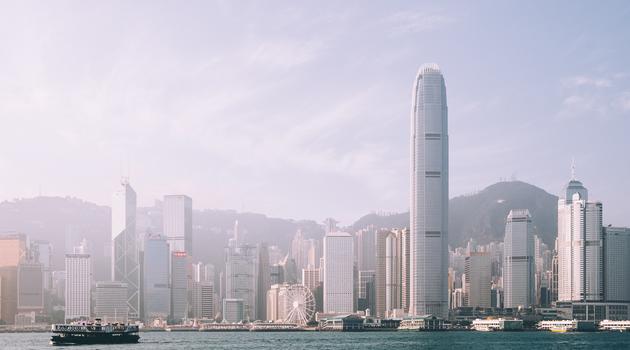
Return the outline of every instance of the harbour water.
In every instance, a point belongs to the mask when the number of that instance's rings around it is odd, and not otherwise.
[[[127,349],[150,350],[199,349],[298,349],[388,349],[392,350],[411,349],[458,349],[467,350],[516,349],[630,349],[630,333],[572,333],[556,334],[547,332],[381,332],[340,333],[334,332],[280,332],[264,333],[242,332],[233,333],[213,332],[146,332],[141,334],[140,344],[57,347],[49,346],[50,333],[8,333],[0,334],[0,350],[25,349],[65,349],[108,350]]]

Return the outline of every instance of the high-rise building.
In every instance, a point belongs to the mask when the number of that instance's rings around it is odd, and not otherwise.
[[[342,232],[329,232],[324,238],[324,261],[325,261],[323,295],[324,312],[329,313],[349,313],[354,312],[354,297],[353,293],[354,289],[353,271],[354,259],[353,246],[354,244],[352,235]]]
[[[504,245],[503,283],[504,291],[504,307],[509,308],[523,307],[526,308],[535,304],[534,269],[534,240],[531,223],[532,221],[529,211],[525,210],[511,210],[508,215],[505,232]]]
[[[192,316],[196,319],[213,319],[215,315],[214,308],[214,283],[207,281],[200,282],[193,282],[192,291]]]
[[[411,181],[410,228],[411,235],[410,248],[410,313],[416,315],[430,314],[445,318],[448,314],[448,295],[447,280],[448,258],[448,168],[448,136],[446,87],[442,73],[436,64],[426,64],[421,67],[416,77],[412,97],[411,130]]]
[[[192,199],[185,195],[165,195],[163,205],[163,233],[169,244],[171,252],[185,252],[192,257]]]
[[[558,285],[558,301],[604,301],[603,237],[602,216],[602,204],[598,202],[589,202],[587,189],[578,181],[573,178],[565,188],[565,192],[558,201],[558,270],[559,274]]]
[[[112,255],[111,259],[112,266],[111,270],[112,276],[112,281],[117,281],[127,284],[127,302],[129,309],[129,318],[134,319],[138,319],[140,315],[140,278],[141,274],[140,267],[139,244],[136,229],[136,193],[130,185],[128,179],[122,178],[120,189],[113,194],[112,215]]]
[[[472,252],[465,258],[465,276],[464,297],[466,306],[488,308],[491,306],[491,261],[490,256],[486,253]]]
[[[386,317],[388,313],[396,309],[400,309],[400,255],[400,241],[397,232],[386,230],[381,230],[376,233],[376,269],[375,273],[376,301],[376,310],[373,311],[377,317]]]
[[[114,281],[101,281],[96,283],[94,293],[94,316],[110,323],[117,322],[122,322],[124,323],[128,321],[128,314],[129,308],[127,304],[127,286],[125,283]]]
[[[376,229],[371,225],[364,229],[360,230],[356,233],[357,247],[357,255],[358,269],[366,271],[367,270],[376,270]]]
[[[185,252],[173,251],[171,255],[171,298],[170,302],[171,306],[171,320],[175,322],[179,322],[188,317],[189,309],[189,300],[188,296],[189,292],[189,284],[192,281],[190,268],[192,266],[189,255]]]
[[[257,309],[256,314],[257,318],[262,318],[266,313],[266,303],[267,301],[266,292],[270,287],[270,267],[269,262],[268,247],[266,243],[259,243],[257,247],[258,260],[257,265],[257,273],[256,304]]]
[[[18,314],[30,313],[41,314],[44,309],[44,293],[43,276],[44,272],[43,265],[37,262],[23,262],[18,265],[18,291],[17,310]]]
[[[244,311],[244,301],[241,299],[237,299],[227,298],[223,300],[223,322],[234,323],[240,322],[245,320]]]
[[[257,280],[258,264],[258,258],[256,246],[243,244],[236,247],[230,247],[226,248],[225,260],[226,292],[225,299],[239,299],[242,305],[245,320],[250,320],[252,321],[258,319],[256,314],[257,290],[258,284]]]
[[[149,322],[154,319],[166,320],[170,316],[171,294],[169,276],[169,247],[166,239],[162,236],[148,236],[145,241],[144,260],[143,268],[144,298],[144,316],[146,321]]]
[[[313,294],[316,288],[320,285],[320,269],[316,268],[307,268],[302,270],[302,285],[306,286]]]
[[[410,231],[406,228],[399,231],[400,247],[400,271],[401,275],[400,280],[400,293],[401,295],[400,306],[405,313],[409,312],[410,294]]]
[[[41,240],[31,241],[31,250],[32,260],[41,264],[43,269],[43,288],[47,290],[51,289],[52,281],[51,277],[53,256],[53,247],[51,243],[47,241]]]
[[[273,284],[267,292],[266,295],[267,299],[266,308],[266,316],[265,320],[269,321],[270,320],[275,320],[282,319],[279,314],[279,307],[278,300],[280,291],[282,284]]]
[[[66,273],[65,288],[65,320],[89,319],[91,311],[91,260],[89,254],[66,254],[65,259],[65,269]]]
[[[605,283],[605,300],[611,302],[630,302],[630,228],[609,226],[604,229],[604,259]]]
[[[275,264],[275,265],[270,266],[270,285],[279,284],[281,284],[285,282],[284,275],[284,270],[283,265],[279,264]]]
[[[376,309],[376,272],[373,270],[368,270],[366,271],[359,271],[359,275],[358,278],[359,282],[358,297],[358,311],[365,311],[369,309],[372,316]]]
[[[27,252],[27,237],[22,234],[4,234],[0,236],[0,272],[0,320],[7,324],[13,324],[17,313],[18,297],[18,265],[25,260]]]

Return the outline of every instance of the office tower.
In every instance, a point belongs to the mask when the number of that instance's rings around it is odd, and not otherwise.
[[[66,278],[65,293],[65,320],[89,319],[91,308],[91,262],[89,254],[66,254],[65,261]]]
[[[469,256],[466,257],[465,264],[465,284],[464,289],[466,306],[487,308],[491,306],[491,298],[490,294],[491,288],[491,264],[490,256],[486,253],[471,252]]]
[[[192,316],[196,319],[213,319],[215,315],[214,310],[214,283],[207,281],[203,281],[199,282],[193,282],[192,291]]]
[[[259,243],[257,247],[258,260],[257,265],[257,272],[256,274],[257,278],[256,299],[257,297],[256,305],[257,309],[256,314],[257,318],[262,318],[266,313],[266,304],[267,300],[266,296],[266,292],[270,287],[270,269],[267,243]]]
[[[240,322],[246,320],[244,314],[245,316],[244,309],[244,301],[241,299],[237,299],[227,298],[223,300],[223,322],[234,323]]]
[[[41,264],[43,269],[43,286],[44,290],[50,290],[52,282],[51,278],[52,266],[53,248],[51,243],[47,241],[41,240],[38,240],[31,242],[31,250],[32,260]]]
[[[559,274],[558,285],[558,301],[604,301],[603,245],[602,206],[601,202],[589,202],[587,189],[573,177],[566,187],[565,191],[558,202],[558,270]]]
[[[179,322],[188,317],[189,307],[188,292],[189,294],[189,282],[192,281],[190,267],[191,269],[190,256],[185,252],[173,251],[171,255],[171,307],[171,320],[175,322]]]
[[[283,265],[277,264],[275,265],[270,266],[270,285],[279,284],[281,284],[285,282],[284,277],[284,272]]]
[[[606,301],[613,302],[630,302],[630,228],[609,226],[604,229],[604,259],[605,283],[605,295]]]
[[[505,231],[504,246],[503,284],[504,290],[504,305],[506,308],[529,307],[536,304],[534,278],[535,269],[534,262],[535,256],[534,239],[532,231],[532,220],[529,211],[525,210],[511,210],[508,215]]]
[[[257,284],[258,258],[256,246],[243,244],[237,247],[230,247],[226,248],[225,261],[226,290],[225,299],[239,299],[242,305],[244,316],[246,320],[257,320],[256,310],[257,292],[258,282]]]
[[[278,300],[279,295],[282,284],[274,284],[270,286],[270,289],[266,293],[267,302],[266,305],[266,316],[265,320],[269,321],[272,320],[276,320],[280,319],[278,312],[279,311]]]
[[[126,301],[127,299],[127,286],[125,283],[114,281],[101,281],[96,283],[94,293],[94,316],[110,323],[119,322],[127,322],[129,309]]]
[[[316,288],[320,285],[320,269],[316,268],[308,268],[302,270],[302,285],[308,288],[311,292],[315,293]]]
[[[0,265],[0,320],[6,324],[13,324],[17,313],[18,295],[18,264],[26,258],[27,248],[27,237],[22,234],[4,234],[0,236]]]
[[[342,232],[329,232],[324,238],[324,262],[325,260],[323,295],[324,312],[329,313],[350,313],[354,312],[354,297],[353,292],[354,288],[353,273],[354,258],[353,247],[353,239],[352,235]]]
[[[400,306],[405,313],[409,312],[410,294],[410,231],[406,228],[399,231],[400,247],[400,271],[401,275],[400,282],[400,293],[401,295]]]
[[[448,263],[448,146],[446,89],[444,79],[437,64],[422,65],[417,75],[413,90],[411,124],[411,181],[410,228],[411,235],[410,248],[411,252],[410,259],[411,270],[410,281],[410,313],[416,315],[431,314],[440,317],[446,317],[448,313],[447,269]]]
[[[295,261],[297,271],[300,271],[308,265],[308,261],[307,242],[303,235],[301,230],[298,229],[291,243],[290,253],[290,257]]]
[[[24,262],[24,261],[18,264],[18,288],[17,313],[20,314],[32,313],[33,315],[40,314],[44,311],[44,296],[43,273],[44,275],[43,265],[37,262]],[[29,323],[34,323],[34,319]]]
[[[554,302],[558,300],[558,279],[559,275],[558,268],[558,256],[557,251],[554,251],[554,254],[552,260],[552,270],[551,292],[550,301]]]
[[[364,229],[360,230],[356,233],[357,247],[357,252],[358,270],[376,270],[376,229],[371,225]]]
[[[376,233],[376,269],[375,273],[376,301],[376,309],[374,310],[376,317],[386,317],[390,311],[400,308],[400,247],[398,233],[386,230],[381,230]]]
[[[163,205],[163,233],[169,244],[171,252],[185,252],[192,257],[192,199],[185,195],[165,195]]]
[[[119,190],[113,194],[112,215],[112,281],[117,281],[127,284],[127,302],[129,309],[129,318],[136,319],[140,317],[140,279],[141,275],[138,240],[136,229],[136,193],[130,185],[128,179],[123,178],[121,182]]]
[[[370,310],[371,315],[373,315],[376,309],[376,271],[372,270],[368,270],[366,271],[359,271],[358,281],[359,285],[358,294],[358,310],[363,311]]]
[[[146,237],[144,247],[143,282],[144,284],[144,316],[146,321],[149,322],[154,319],[167,320],[170,314],[171,298],[171,293],[169,277],[170,272],[169,259],[169,246],[164,236],[154,235]]]

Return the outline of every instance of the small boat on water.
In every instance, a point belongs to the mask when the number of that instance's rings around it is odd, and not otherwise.
[[[67,324],[53,324],[51,327],[52,336],[50,340],[51,345],[70,345],[93,344],[110,344],[137,343],[139,340],[139,327],[135,325],[116,323],[112,324],[106,323],[102,323],[100,319],[95,319],[94,322],[78,322]]]

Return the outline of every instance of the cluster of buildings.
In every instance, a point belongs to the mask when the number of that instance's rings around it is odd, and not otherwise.
[[[602,320],[630,319],[630,228],[603,227],[603,203],[589,201],[587,189],[573,177],[558,202],[558,231],[554,249],[549,248],[534,232],[534,219],[526,208],[514,208],[507,214],[504,241],[480,245],[471,240],[467,246],[450,250],[448,244],[448,112],[444,79],[438,65],[429,64],[421,67],[416,77],[412,94],[410,179],[410,220],[408,228],[386,229],[370,226],[353,233],[341,232],[333,219],[326,219],[324,238],[308,238],[299,230],[289,245],[286,255],[279,246],[243,241],[237,221],[224,253],[224,266],[216,273],[213,265],[193,262],[192,217],[192,199],[184,195],[165,195],[161,209],[161,232],[139,235],[139,226],[148,226],[137,216],[136,193],[125,178],[113,197],[111,220],[111,279],[93,282],[91,256],[85,241],[66,256],[64,271],[51,271],[52,247],[46,242],[28,242],[26,236],[17,234],[0,236],[0,319],[5,323],[35,323],[44,310],[44,290],[54,290],[64,301],[65,320],[99,317],[109,321],[142,321],[150,325],[186,323],[188,319],[235,323],[263,320],[304,324],[316,320],[329,320],[331,328],[362,316],[384,320],[399,319],[406,325],[424,324],[441,325],[444,319],[477,318],[479,314],[509,316],[530,312],[539,312],[572,319]]]

